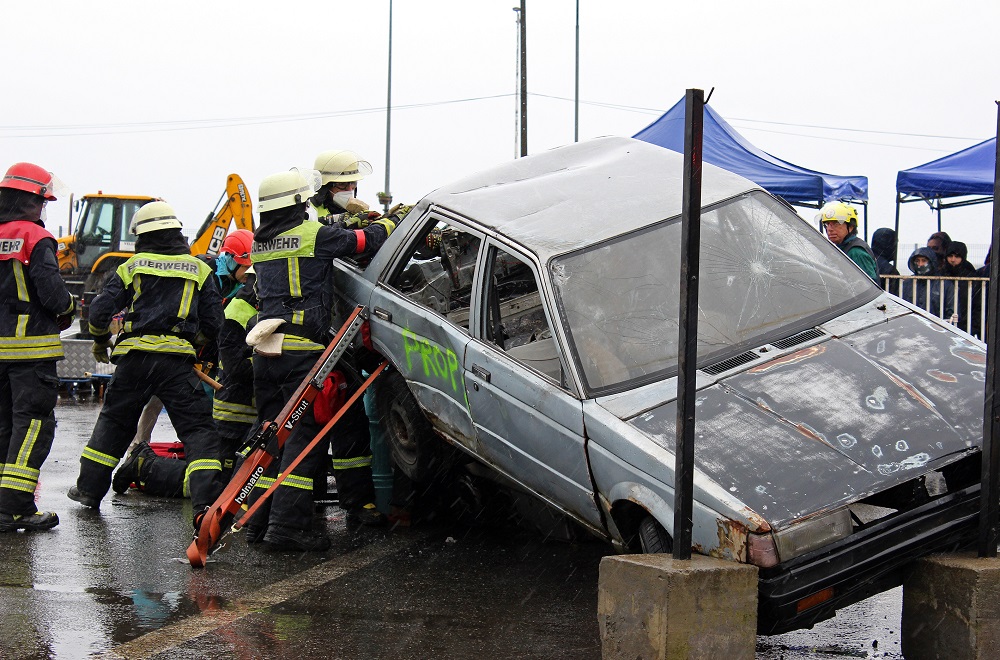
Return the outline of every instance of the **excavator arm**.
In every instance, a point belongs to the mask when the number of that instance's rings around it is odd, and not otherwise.
[[[220,198],[214,210],[209,214],[191,245],[191,255],[200,255],[217,256],[232,223],[234,229],[246,229],[251,231],[255,230],[252,212],[252,205],[245,184],[239,175],[231,173],[228,177],[226,190]]]

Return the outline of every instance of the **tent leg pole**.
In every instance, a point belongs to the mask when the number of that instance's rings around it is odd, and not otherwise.
[[[898,268],[899,266],[899,193],[896,193],[896,253],[892,255],[892,265]]]

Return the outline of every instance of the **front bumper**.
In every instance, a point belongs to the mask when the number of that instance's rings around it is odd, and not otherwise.
[[[907,570],[915,559],[935,553],[955,551],[973,546],[978,538],[979,496],[980,488],[978,484],[932,500],[921,506],[876,523],[831,545],[768,569],[761,569],[759,576],[758,633],[777,634],[799,628],[808,628],[817,622],[834,616],[836,610],[902,584]],[[826,589],[832,589],[832,596],[817,605],[800,608],[800,601]]]

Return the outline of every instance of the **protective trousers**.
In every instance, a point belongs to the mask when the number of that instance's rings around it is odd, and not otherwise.
[[[375,501],[374,485],[372,475],[372,458],[369,420],[365,412],[363,399],[359,398],[357,402],[348,410],[331,430],[329,436],[331,446],[332,464],[341,508],[349,510],[357,509]]]
[[[284,480],[250,522],[252,527],[263,528],[271,524],[297,529],[311,530],[314,507],[313,478],[325,466],[328,444],[322,440]],[[257,425],[276,418],[318,359],[320,351],[284,351],[279,357],[255,356],[253,360],[255,397],[258,413]],[[287,468],[310,442],[321,428],[309,410],[299,421],[297,426],[286,440],[279,458],[271,464],[249,498],[251,504],[273,483],[278,474],[283,474]]]
[[[190,486],[188,479],[187,460],[161,456],[155,456],[146,460],[140,472],[140,490],[147,495],[163,497],[190,497]],[[218,438],[222,468],[220,477],[223,488],[230,480],[236,468],[237,453],[243,446],[244,441],[252,425],[238,425],[243,429],[242,433],[232,424],[227,425],[225,430],[236,435],[222,434],[217,422]]]
[[[105,393],[105,400],[90,440],[81,457],[81,469],[77,484],[79,489],[100,497],[107,493],[111,483],[111,474],[134,436],[143,406],[155,395],[162,401],[178,437],[184,443],[186,462],[186,478],[189,485],[193,508],[196,513],[212,504],[221,492],[222,487],[219,447],[212,418],[212,402],[194,373],[189,359],[178,355],[131,351],[118,360],[116,369]]]
[[[55,360],[28,362],[0,361],[0,458],[3,462],[0,466],[0,512],[16,515],[30,515],[37,511],[34,499],[40,468],[48,455],[54,438],[55,420],[53,412],[58,396],[58,380]]]

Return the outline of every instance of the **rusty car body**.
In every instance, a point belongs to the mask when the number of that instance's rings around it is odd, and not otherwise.
[[[670,549],[673,507],[682,156],[659,147],[626,138],[602,138],[515,160],[441,188],[422,198],[364,270],[352,262],[337,262],[335,289],[347,305],[367,305],[372,343],[392,364],[395,373],[379,382],[376,398],[397,466],[415,481],[431,478],[445,444],[474,458],[625,552]],[[847,257],[780,200],[735,174],[706,165],[703,172],[693,549],[700,553],[760,567],[759,631],[768,634],[811,625],[843,606],[898,584],[911,560],[929,553],[968,546],[976,537],[985,363],[984,344],[878,289]]]

